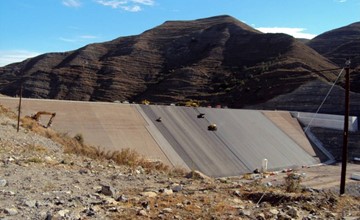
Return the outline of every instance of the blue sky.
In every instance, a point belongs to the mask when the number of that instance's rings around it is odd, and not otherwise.
[[[227,14],[232,16],[249,25],[264,32],[281,32],[290,34],[297,37],[311,38],[326,31],[360,21],[360,0],[0,0],[0,66],[15,62],[47,52],[60,52],[74,50],[91,43],[108,41],[123,36],[136,35],[163,23],[168,20],[189,20]]]

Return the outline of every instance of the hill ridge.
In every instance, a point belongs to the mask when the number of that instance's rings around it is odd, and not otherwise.
[[[312,49],[289,35],[283,34],[264,34],[228,15],[223,15],[188,21],[169,21],[138,35],[117,38],[107,42],[90,44],[77,50],[61,53],[51,53],[42,55],[17,64],[12,64],[0,69],[0,75],[1,93],[11,96],[18,94],[20,84],[24,84],[24,97],[59,99],[91,101],[121,101],[140,102],[145,99],[155,103],[175,103],[182,104],[189,100],[197,100],[203,105],[214,105],[219,104],[236,108],[262,103],[279,95],[293,91],[304,83],[317,79],[324,81],[330,81],[334,79],[334,74],[327,72],[320,72],[320,70],[335,69],[335,65]]]

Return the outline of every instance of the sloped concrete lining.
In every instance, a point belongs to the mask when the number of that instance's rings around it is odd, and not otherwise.
[[[82,134],[86,142],[96,146],[101,146],[105,150],[114,151],[126,148],[131,148],[151,159],[158,159],[169,165],[182,166],[186,168],[199,170],[208,175],[216,177],[237,175],[250,172],[260,167],[264,158],[268,159],[268,169],[272,170],[290,167],[315,164],[319,162],[311,151],[306,149],[305,136],[301,136],[301,130],[286,112],[276,113],[265,113],[260,111],[227,109],[194,108],[170,106],[153,106],[92,102],[61,101],[55,100],[23,99],[22,108],[22,116],[34,114],[39,111],[57,112],[52,128],[60,132],[66,132],[72,136],[78,133]],[[0,103],[16,111],[19,99],[0,97]],[[216,122],[218,131],[209,131],[207,126]],[[199,113],[205,113],[204,118],[197,118]],[[161,116],[161,123],[155,120]]]
[[[268,169],[280,169],[286,167],[290,167],[317,164],[319,161],[310,155],[290,137],[280,129],[259,111],[226,109],[193,108],[166,106],[141,106],[144,112],[169,142],[190,168],[197,169],[210,176],[228,176],[241,174],[251,172],[255,169],[261,167],[261,163],[264,158],[268,159]],[[208,131],[207,126],[213,123],[217,124],[218,131]],[[205,114],[205,118],[196,118],[199,113]],[[161,117],[161,122],[156,121],[157,117]]]
[[[144,117],[145,121],[147,121],[148,125],[146,128],[152,136],[159,146],[162,151],[166,155],[168,159],[174,167],[181,167],[189,170],[190,169],[180,156],[178,155],[171,145],[161,133],[153,123],[150,118],[148,118],[139,105],[135,105],[136,108],[143,117]]]
[[[303,150],[296,142],[269,120],[259,111],[235,110],[229,110],[223,109],[219,111],[209,111],[209,109],[204,109],[209,118],[209,122],[218,124],[219,129],[218,136],[224,141],[229,148],[239,156],[251,171],[260,167],[261,162],[264,158],[268,159],[268,165],[269,169],[279,169],[285,167],[308,165],[316,163],[318,162]]]
[[[293,112],[292,115],[297,118],[300,122],[306,126],[308,126],[311,121],[310,127],[318,127],[334,129],[339,130],[344,130],[344,116],[340,115],[323,114],[319,114],[302,112]],[[358,118],[355,116],[350,116],[349,119],[349,131],[355,132],[358,131]]]
[[[240,160],[230,151],[214,133],[207,130],[208,122],[196,118],[197,112],[191,108],[168,106],[141,106],[144,112],[153,122],[157,128],[168,141],[177,153],[191,169],[195,169],[212,176],[226,176],[238,174],[244,172],[244,166]],[[161,123],[155,120],[161,116]]]
[[[306,136],[301,126],[296,118],[292,117],[292,116],[289,112],[285,111],[263,111],[262,113],[278,127],[291,138],[300,146],[310,155],[314,157],[318,156],[316,152]]]
[[[332,164],[336,162],[336,161],[333,155],[329,152],[326,149],[323,145],[323,143],[312,133],[310,129],[309,129],[305,131],[307,132],[306,133],[309,138],[323,154],[326,156],[327,160],[322,163],[327,164]]]
[[[133,105],[98,102],[85,102],[69,101],[51,100],[29,99],[23,99],[22,104],[22,116],[31,115],[39,111],[57,112],[53,122],[52,128],[57,131],[67,133],[72,136],[78,133],[82,134],[86,143],[96,146],[100,146],[106,151],[114,151],[126,148],[134,149],[145,156],[150,159],[159,160],[163,161],[165,164],[172,165],[157,143],[147,129],[148,124]],[[9,107],[16,112],[19,100],[14,98],[6,98],[0,97],[0,104]],[[47,119],[43,115],[43,119]]]

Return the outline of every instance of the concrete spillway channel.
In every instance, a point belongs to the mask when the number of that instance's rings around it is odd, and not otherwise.
[[[268,161],[268,169],[281,169],[281,168],[315,164],[319,162],[310,148],[306,149],[302,146],[279,127],[276,123],[270,120],[262,111],[225,109],[193,108],[168,106],[140,106],[142,110],[150,120],[167,140],[176,152],[190,168],[198,169],[208,175],[213,176],[228,176],[251,172],[256,168],[260,168],[262,161],[265,157]],[[207,129],[208,125],[213,123],[217,124],[217,131],[210,131]],[[196,118],[199,113],[205,114],[203,118]],[[161,123],[155,120],[161,116]],[[299,133],[303,132],[295,128]]]
[[[23,115],[30,115],[40,111],[57,112],[53,125],[53,129],[62,132],[66,132],[72,135],[80,133],[84,136],[85,142],[112,151],[128,148],[134,149],[149,158],[160,160],[171,166],[181,166],[186,168],[199,170],[208,175],[217,177],[237,175],[250,172],[259,167],[265,157],[268,161],[268,169],[275,170],[290,167],[315,164],[319,162],[313,149],[296,120],[287,112],[266,112],[251,110],[219,109],[179,107],[175,106],[137,105],[97,102],[86,102],[28,99],[23,99]],[[0,97],[0,104],[15,110],[19,99]],[[214,131],[208,131],[208,125],[216,122],[218,130]],[[199,113],[204,113],[204,118],[197,118]],[[155,120],[161,116],[161,122]]]

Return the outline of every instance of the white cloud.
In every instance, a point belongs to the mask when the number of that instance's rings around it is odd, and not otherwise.
[[[304,28],[296,28],[278,27],[260,27],[256,29],[264,33],[284,33],[290,35],[291,35],[296,38],[300,38],[311,39],[315,37],[317,35],[313,34],[304,32],[307,30]]]
[[[81,5],[81,4],[80,0],[63,0],[62,2],[65,6],[70,7],[80,7]]]
[[[104,6],[108,6],[114,9],[120,9],[131,12],[138,12],[142,10],[141,5],[146,6],[151,6],[155,4],[154,0],[96,0],[96,2]]]
[[[112,0],[97,0],[97,4],[98,3],[105,6],[109,6],[115,9],[115,8],[119,8],[121,6],[125,4],[127,4],[128,1],[124,1]]]
[[[66,42],[73,43],[79,41],[77,39],[73,38],[69,38],[59,37],[59,40]]]
[[[142,10],[140,6],[136,5],[134,6],[122,6],[121,8],[125,10],[126,11],[133,12],[137,12]]]
[[[82,35],[80,36],[76,36],[68,38],[69,37],[59,37],[58,39],[65,42],[72,43],[76,43],[80,42],[83,43],[90,42],[88,41],[94,39],[99,38],[98,36],[90,35]]]
[[[0,67],[13,63],[18,62],[20,62],[28,58],[34,57],[40,55],[40,53],[31,51],[23,50],[0,50]]]
[[[84,39],[95,39],[99,37],[92,35],[81,35],[83,36],[79,36],[79,38]]]
[[[344,3],[348,0],[336,0],[334,1],[340,3]]]
[[[154,1],[152,0],[131,0],[131,2],[132,2],[145,5],[154,5]]]

